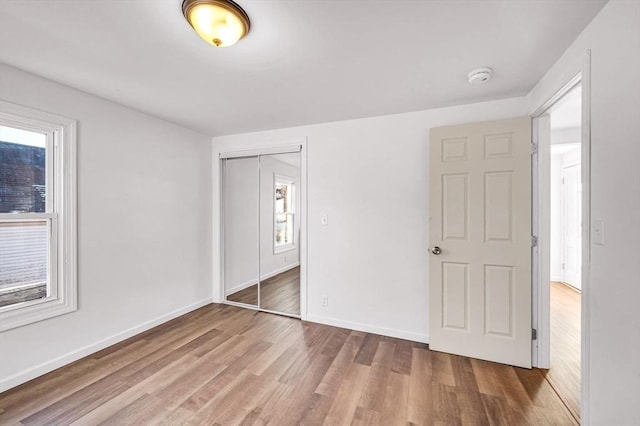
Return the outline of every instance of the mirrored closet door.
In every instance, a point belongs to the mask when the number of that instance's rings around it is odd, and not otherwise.
[[[230,158],[222,160],[223,180],[223,226],[224,280],[226,301],[235,304],[249,305],[260,310],[293,316],[300,316],[300,222],[299,214],[301,210],[300,183],[301,174],[300,151],[287,153],[262,155],[251,157]]]
[[[268,155],[260,156],[260,185],[261,189],[260,212],[260,307],[265,310],[296,315],[300,315],[300,243],[300,221],[298,215],[300,204],[298,193],[300,178],[300,153]]]
[[[259,307],[259,249],[258,245],[259,229],[259,157],[251,157],[235,158],[224,160],[223,178],[224,183],[223,222],[223,256],[224,273],[223,277],[226,300],[255,307]]]

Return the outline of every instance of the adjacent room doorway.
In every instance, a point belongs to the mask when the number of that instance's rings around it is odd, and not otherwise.
[[[539,243],[535,254],[538,307],[534,312],[538,317],[537,366],[546,370],[545,376],[577,421],[580,421],[581,387],[581,371],[583,260],[584,226],[585,218],[583,188],[585,172],[583,165],[583,89],[581,76],[577,76],[553,97],[535,116],[534,133],[537,144],[537,156],[534,160],[534,169],[538,173],[537,185],[534,221]]]
[[[551,331],[550,366],[547,377],[574,416],[579,420],[580,406],[581,326],[581,270],[582,266],[581,245],[582,222],[581,133],[581,84],[577,84],[549,109],[551,134],[550,187],[551,230],[550,237],[550,327]]]

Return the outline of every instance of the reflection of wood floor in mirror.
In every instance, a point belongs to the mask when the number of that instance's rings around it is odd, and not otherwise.
[[[298,315],[300,314],[300,267],[296,267],[261,282],[261,308],[274,311]]]
[[[297,315],[300,315],[300,267],[296,267],[267,279],[261,283],[261,308],[269,310]],[[258,298],[257,285],[254,285],[227,296],[227,300],[242,303],[258,305]]]
[[[257,307],[258,301],[258,296],[257,285],[253,285],[237,292],[231,294],[227,296],[227,300],[230,301],[252,305],[256,305]]]
[[[556,390],[576,419],[580,419],[580,402],[581,330],[581,294],[570,286],[557,282],[551,282],[551,366],[546,375],[547,379]]]

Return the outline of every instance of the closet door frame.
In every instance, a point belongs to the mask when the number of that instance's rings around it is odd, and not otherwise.
[[[217,173],[218,205],[214,210],[218,212],[218,220],[214,220],[214,261],[216,250],[219,254],[217,262],[219,272],[217,278],[214,274],[214,302],[218,302],[250,309],[292,317],[306,320],[307,315],[307,191],[307,138],[294,141],[292,144],[256,147],[239,150],[221,150],[213,156],[218,169]],[[298,215],[300,223],[300,236],[298,241],[300,253],[300,315],[292,314],[264,309],[260,308],[260,286],[258,286],[258,306],[248,305],[227,300],[225,292],[224,269],[224,224],[225,180],[223,163],[227,159],[279,154],[295,153],[300,152],[300,181],[297,188],[297,194],[300,198],[300,211]],[[260,264],[258,270],[258,283],[260,280]],[[260,234],[260,224],[258,230]]]

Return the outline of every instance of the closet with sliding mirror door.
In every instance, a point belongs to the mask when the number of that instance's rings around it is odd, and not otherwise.
[[[301,208],[301,155],[299,149],[283,152],[267,153],[251,156],[221,157],[222,177],[222,226],[223,278],[225,301],[231,304],[300,318],[300,253],[301,221],[299,215]]]

